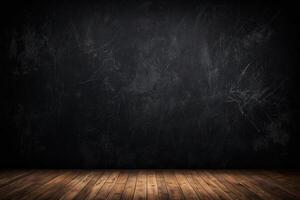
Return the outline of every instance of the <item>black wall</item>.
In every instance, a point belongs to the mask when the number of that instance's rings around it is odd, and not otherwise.
[[[300,167],[298,153],[300,142],[298,132],[298,90],[297,85],[299,61],[299,22],[294,5],[265,3],[184,2],[128,1],[114,2],[108,1],[88,3],[47,3],[13,4],[2,7],[1,22],[1,116],[0,159],[1,167],[68,167],[72,168],[91,167],[134,168],[138,167],[179,168],[201,167],[222,168]]]

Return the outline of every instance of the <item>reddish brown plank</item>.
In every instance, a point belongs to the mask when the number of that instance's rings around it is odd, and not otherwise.
[[[24,200],[41,199],[45,200],[60,199],[107,199],[111,200],[128,199],[158,199],[162,200],[169,199],[193,199],[214,200],[218,199],[231,200],[246,200],[250,199],[277,200],[294,200],[299,199],[300,175],[299,171],[280,171],[258,170],[19,170],[8,170],[0,172],[0,181],[3,185],[0,186],[0,200]]]
[[[146,199],[147,189],[147,175],[145,171],[144,170],[140,170],[138,174],[136,185],[135,191],[134,193],[133,200],[139,200]]]
[[[129,172],[129,176],[123,192],[122,197],[121,199],[126,200],[133,199],[134,194],[136,186],[137,178],[137,172],[136,170],[132,170]]]

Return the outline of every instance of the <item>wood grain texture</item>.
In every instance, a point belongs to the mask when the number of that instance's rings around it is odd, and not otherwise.
[[[0,200],[23,199],[68,199],[81,199],[85,200],[92,199],[107,199],[111,200],[128,199],[146,199],[153,200],[178,199],[231,200],[236,200],[241,199],[248,200],[252,199],[273,200],[293,200],[300,199],[300,178],[299,171],[251,170],[6,170],[0,172]]]

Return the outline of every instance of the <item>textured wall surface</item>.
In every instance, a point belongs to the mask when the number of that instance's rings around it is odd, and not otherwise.
[[[297,68],[299,64],[299,20],[290,7],[266,4],[210,3],[206,2],[176,3],[153,1],[128,3],[124,2],[85,3],[35,4],[8,7],[9,14],[3,15],[1,21],[5,22],[1,31],[1,119],[4,123],[1,127],[1,167],[124,167],[128,168],[143,167],[181,168],[196,167],[299,167],[299,159],[296,155],[300,144],[297,119],[298,107],[297,86]]]

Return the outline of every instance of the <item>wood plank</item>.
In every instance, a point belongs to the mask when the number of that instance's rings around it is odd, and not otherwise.
[[[187,180],[196,193],[199,198],[199,199],[204,200],[212,200],[212,198],[204,188],[197,182],[195,177],[193,177],[192,172],[191,170],[187,170],[189,171],[185,171],[185,175]]]
[[[258,175],[264,179],[274,183],[275,184],[280,188],[285,191],[299,198],[300,198],[300,177],[297,177],[295,180],[293,177],[286,175],[284,176],[278,173],[274,172],[266,171],[267,170],[263,170],[259,171]]]
[[[133,199],[133,198],[135,191],[137,179],[137,171],[135,170],[130,170],[128,179],[123,192],[121,200],[122,199],[127,200],[131,199],[129,200]]]
[[[104,172],[105,171],[100,170],[100,172],[98,169],[97,171],[93,171],[92,174],[92,178],[87,184],[74,198],[74,200],[79,200],[86,199],[89,195],[91,192],[93,187],[102,176]]]
[[[147,200],[158,200],[159,198],[158,191],[158,187],[156,178],[155,173],[153,170],[149,170],[151,171],[148,171],[147,176]]]
[[[70,182],[69,186],[66,191],[64,195],[60,198],[60,200],[64,200],[73,199],[87,184],[92,178],[92,174],[93,175],[90,171],[89,173],[84,173],[82,176],[78,177],[77,177]]]
[[[239,180],[240,184],[244,185],[245,187],[253,192],[254,192],[263,199],[269,200],[268,199],[280,200],[281,199],[275,196],[271,193],[267,192],[261,189],[261,187],[260,187],[254,183],[253,183],[249,180],[247,176],[246,175],[245,177],[243,172],[235,172],[239,175],[240,179]]]
[[[238,181],[238,176],[231,172],[225,171],[225,173],[223,173],[223,176],[231,185],[242,193],[246,195],[249,199],[262,199],[261,197],[254,192],[253,192],[246,187]]]
[[[159,199],[163,200],[167,200],[170,199],[166,185],[163,175],[164,174],[160,171],[162,170],[156,170],[155,173],[157,184],[158,189],[158,193]]]
[[[38,172],[32,172],[28,174],[21,177],[19,175],[18,178],[12,176],[12,180],[9,179],[9,177],[6,177],[5,180],[3,178],[3,184],[1,188],[0,189],[0,195],[7,195],[7,191],[14,192],[11,190],[15,190],[19,188],[18,187],[22,186],[22,182],[28,180],[32,179],[35,175]]]
[[[198,199],[198,197],[196,193],[189,183],[181,170],[176,170],[175,172],[175,176],[179,185],[180,185],[181,189],[182,190],[184,195],[186,199]]]
[[[182,191],[178,183],[174,174],[169,170],[165,170],[167,171],[163,171],[163,173],[167,188],[169,196],[172,199],[176,199],[176,200],[180,199],[180,200],[184,199],[184,196]]]
[[[250,181],[258,185],[265,191],[271,193],[275,196],[281,199],[290,200],[294,200],[298,199],[297,197],[290,193],[284,190],[283,190],[274,183],[275,182],[267,181],[255,174],[258,172],[251,172],[247,171],[246,173]]]
[[[110,192],[108,197],[106,198],[109,200],[117,200],[121,199],[122,194],[125,188],[126,182],[127,184],[128,176],[128,171],[123,171],[125,170],[121,171],[119,177],[118,177],[116,182],[111,190],[111,192]]]
[[[199,186],[200,184],[203,189],[204,187],[204,189],[210,198],[211,199],[222,199],[222,196],[220,196],[205,182],[201,176],[201,175],[198,174],[197,171],[193,171],[192,173],[194,180],[198,182]]]
[[[112,173],[113,172],[109,170],[105,170],[103,174],[102,175],[93,186],[89,189],[90,193],[89,194],[86,198],[87,199],[94,199],[96,196],[98,192],[102,187],[106,181],[110,176]]]
[[[214,173],[213,176],[215,176],[218,181],[223,185],[225,185],[223,186],[232,192],[232,194],[233,194],[240,199],[246,200],[250,199],[252,198],[250,198],[244,193],[239,190],[241,189],[236,188],[233,184],[224,177],[225,171],[223,170],[218,173]]]
[[[12,178],[13,176],[17,176],[17,175],[30,172],[30,170],[17,170],[15,169],[11,170],[5,169],[7,170],[0,170],[0,180],[8,178]]]
[[[98,192],[95,198],[95,199],[99,200],[103,200],[107,199],[107,198],[109,194],[109,193],[115,184],[120,174],[120,171],[118,170],[113,170],[111,174],[108,178],[104,184]]]
[[[36,170],[32,173],[29,174],[31,175],[23,176],[22,178],[18,179],[11,183],[1,188],[0,191],[1,196],[3,196],[5,195],[7,199],[14,197],[12,196],[16,196],[19,197],[22,193],[26,192],[26,188],[27,188],[33,185],[36,180],[45,175],[45,172]]]
[[[209,176],[210,174],[211,173],[205,170],[197,170],[197,174],[200,175],[200,176],[207,184],[221,199],[228,200],[237,199],[235,195],[229,195],[232,194],[225,186],[219,183],[216,179],[213,179]]]
[[[47,171],[44,170],[38,174],[36,173],[31,175],[32,177],[32,179],[28,180],[24,180],[20,187],[17,187],[18,189],[11,193],[8,192],[7,194],[7,198],[10,199],[16,199],[20,200],[29,195],[29,193],[34,191],[42,185],[46,183],[55,178],[58,174],[47,170]]]
[[[78,172],[76,171],[62,171],[60,172],[56,172],[60,174],[59,175],[47,183],[39,187],[36,191],[29,193],[29,196],[28,194],[27,199],[49,199],[54,198],[59,199],[59,198],[62,194],[64,187],[78,175]]]
[[[168,199],[194,199],[213,200],[217,199],[232,200],[264,199],[281,200],[292,200],[299,199],[300,177],[300,171],[289,171],[251,170],[18,170],[6,171],[0,172],[4,185],[0,186],[0,199],[10,200],[55,199],[106,199],[110,200],[131,199],[159,199],[163,200]]]
[[[11,172],[6,172],[3,176],[0,181],[0,188],[9,184],[12,183],[17,180],[25,177],[35,172],[32,170],[28,170],[30,171],[13,172],[9,173]]]
[[[139,200],[146,199],[147,191],[147,175],[145,171],[144,170],[140,170],[138,173],[137,182],[136,181],[136,186],[133,198],[133,200]]]
[[[224,194],[219,194],[225,196],[227,197],[225,198],[236,200],[241,198],[233,192],[228,188],[221,182],[212,175],[214,173],[211,171],[204,171],[202,175],[206,178],[204,179],[208,181],[206,182],[211,182],[215,185],[213,186],[216,187],[220,188],[221,191],[220,192]]]

